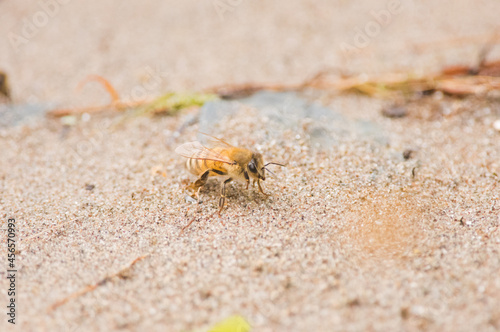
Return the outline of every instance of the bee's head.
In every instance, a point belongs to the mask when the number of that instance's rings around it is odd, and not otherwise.
[[[250,177],[251,177],[258,180],[265,180],[265,170],[269,171],[273,176],[275,174],[274,173],[267,169],[266,166],[271,165],[276,165],[284,167],[286,165],[274,162],[269,162],[266,164],[264,164],[263,158],[261,154],[259,153],[253,153],[250,161],[247,165],[247,171]]]
[[[265,168],[262,155],[259,153],[254,153],[251,160],[250,161],[247,165],[247,170],[250,177],[257,179],[265,180]]]

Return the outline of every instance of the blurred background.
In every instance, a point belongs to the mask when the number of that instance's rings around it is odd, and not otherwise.
[[[477,63],[480,51],[489,42],[498,43],[500,31],[500,2],[495,0],[470,1],[466,0],[421,1],[401,0],[365,1],[331,0],[309,1],[302,0],[250,1],[246,0],[172,1],[150,1],[143,3],[128,0],[112,1],[43,0],[39,1],[4,1],[0,2],[0,70],[8,75],[14,102],[49,102],[60,103],[74,102],[76,85],[92,73],[107,78],[124,97],[140,98],[146,95],[158,95],[167,91],[199,90],[223,84],[251,82],[268,83],[301,82],[323,69],[334,69],[343,74],[371,74],[399,71],[414,73],[432,73],[447,65],[457,64],[472,65]],[[109,98],[100,86],[88,86],[77,98],[84,98],[87,105]],[[487,58],[500,59],[500,47],[493,47]]]

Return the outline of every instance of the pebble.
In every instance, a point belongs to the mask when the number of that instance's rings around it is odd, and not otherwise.
[[[382,115],[389,118],[401,118],[406,116],[408,112],[407,108],[402,106],[389,106],[391,107],[384,108],[382,111]]]
[[[500,132],[500,119],[498,120],[497,120],[493,123],[493,127],[495,130]]]
[[[193,203],[198,203],[198,201],[189,195],[185,195],[185,197],[184,197],[186,202]]]
[[[48,104],[24,104],[20,105],[4,104],[0,104],[0,127],[10,127],[20,125],[26,125],[37,122],[45,117],[45,112],[55,106]]]

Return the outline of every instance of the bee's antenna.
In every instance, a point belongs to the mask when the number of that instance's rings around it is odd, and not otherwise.
[[[270,162],[266,164],[265,164],[263,168],[265,168],[267,166],[272,164],[280,166],[285,167],[286,165],[279,163],[274,162]]]
[[[276,178],[278,176],[274,175],[276,174],[274,173],[268,169],[264,167],[262,168],[264,169],[270,173],[271,175],[272,173],[272,176]]]

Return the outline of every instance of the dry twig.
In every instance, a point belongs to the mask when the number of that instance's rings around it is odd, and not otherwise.
[[[129,264],[116,273],[107,276],[95,284],[89,285],[78,291],[73,293],[70,295],[62,299],[51,305],[47,311],[50,313],[52,311],[63,305],[69,301],[84,295],[90,292],[112,280],[113,278],[118,277],[124,278],[129,270],[138,262],[149,256],[151,254],[147,254],[136,258]]]
[[[249,96],[260,90],[283,91],[298,91],[308,88],[345,93],[353,92],[360,93],[375,97],[390,98],[417,93],[440,91],[454,96],[475,95],[484,95],[490,92],[500,92],[500,61],[487,62],[486,57],[496,40],[493,40],[480,51],[478,64],[474,67],[462,66],[447,66],[437,75],[416,76],[406,73],[392,73],[371,78],[363,76],[348,76],[335,69],[336,77],[327,77],[331,70],[322,70],[309,79],[299,84],[263,84],[255,83],[223,85],[211,88],[202,93],[183,94],[177,93],[168,93],[153,100],[148,99],[132,102],[121,101],[118,94],[108,80],[96,75],[90,76],[78,85],[80,90],[86,83],[93,81],[100,82],[111,97],[111,103],[103,106],[95,106],[76,109],[58,109],[47,113],[52,116],[59,117],[67,115],[97,112],[107,110],[121,111],[132,108],[139,108],[140,114],[160,114],[171,113],[190,106],[201,106],[207,101],[217,98],[228,99],[234,99]]]

